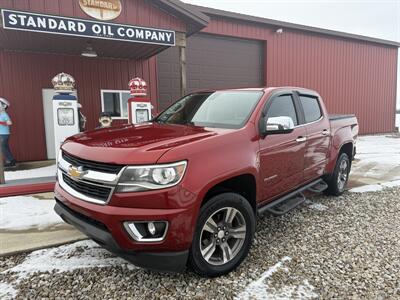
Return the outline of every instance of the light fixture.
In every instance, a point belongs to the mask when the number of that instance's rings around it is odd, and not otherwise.
[[[280,28],[276,30],[277,35],[278,34],[282,34],[283,32],[283,28]]]
[[[96,52],[93,49],[92,45],[89,43],[88,42],[86,48],[82,51],[81,55],[85,57],[88,57],[93,58],[98,56]]]

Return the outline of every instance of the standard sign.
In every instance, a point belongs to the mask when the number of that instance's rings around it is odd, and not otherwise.
[[[101,20],[111,20],[117,18],[121,13],[122,9],[121,0],[79,0],[80,6],[85,13],[94,18]]]
[[[78,36],[114,40],[162,45],[171,46],[175,46],[175,33],[174,31],[125,25],[93,21],[79,19],[39,14],[3,9],[2,11],[3,27],[7,29],[48,33],[54,34]]]

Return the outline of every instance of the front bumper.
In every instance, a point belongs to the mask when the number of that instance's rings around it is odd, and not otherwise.
[[[122,249],[115,240],[105,225],[98,221],[90,218],[84,215],[74,211],[56,199],[55,211],[65,222],[72,225],[106,249],[115,254],[140,267],[154,270],[178,272],[183,271],[185,268],[188,256],[188,250],[168,252],[152,252],[138,251]]]

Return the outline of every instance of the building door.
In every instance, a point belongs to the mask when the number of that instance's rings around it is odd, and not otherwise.
[[[188,91],[191,92],[202,89],[214,89],[248,87],[259,87],[264,85],[264,65],[263,61],[264,53],[264,46],[263,42],[253,40],[249,40],[205,34],[197,34],[188,38],[187,43],[187,83]],[[172,47],[160,53],[157,57],[158,69],[159,95],[158,101],[161,109],[165,108],[174,101],[180,98],[180,79],[179,52],[177,47]]]
[[[46,143],[47,155],[47,159],[55,159],[56,157],[55,148],[54,144],[55,144],[54,130],[53,109],[52,102],[53,96],[57,93],[52,89],[42,89],[43,106],[44,118],[45,127]],[[77,96],[76,91],[72,94]]]

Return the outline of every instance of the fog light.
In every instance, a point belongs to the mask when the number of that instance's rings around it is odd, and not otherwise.
[[[147,222],[143,221],[136,221],[134,222],[124,222],[124,226],[129,235],[136,241],[143,242],[156,242],[164,240],[167,232],[168,226],[168,222],[164,221],[151,221]]]
[[[148,225],[148,230],[150,233],[150,234],[154,236],[156,233],[156,229],[153,222],[149,222]]]

